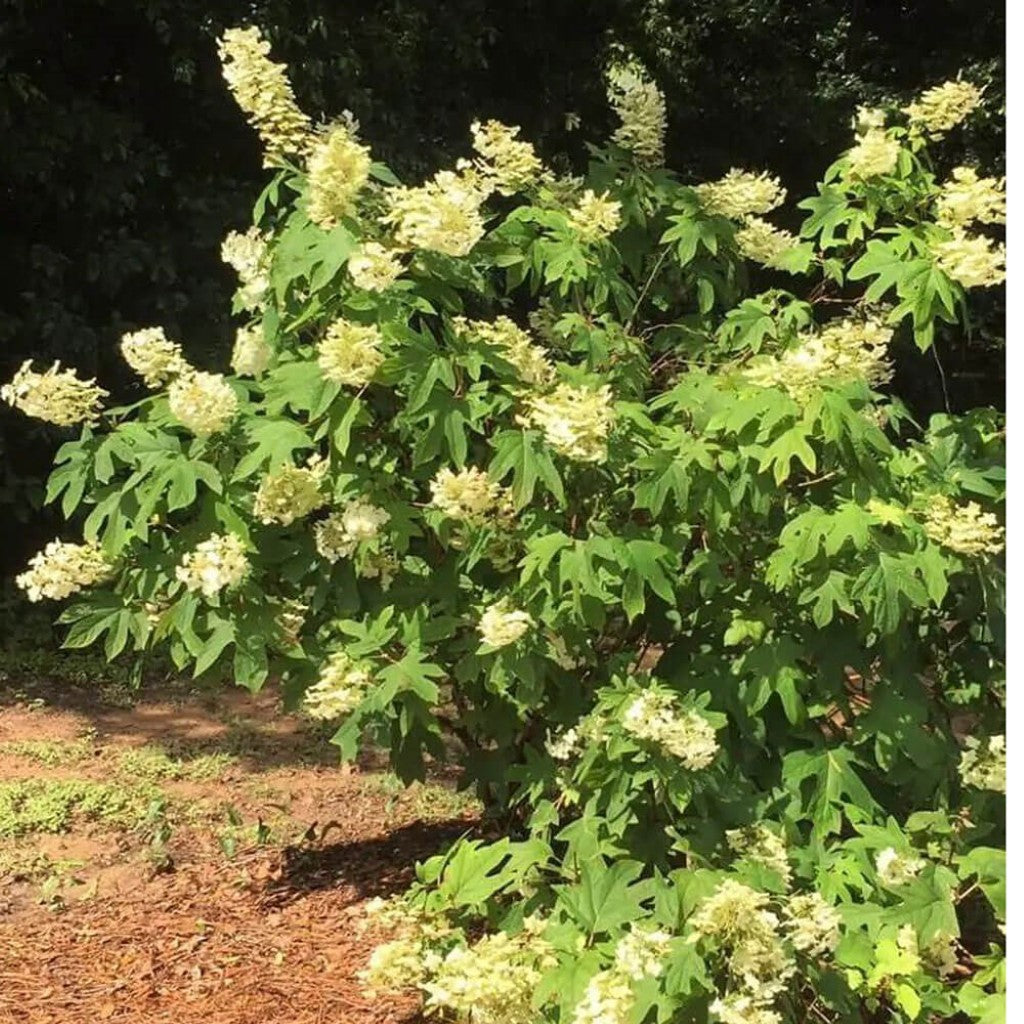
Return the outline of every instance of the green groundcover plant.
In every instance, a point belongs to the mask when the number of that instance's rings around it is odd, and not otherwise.
[[[18,579],[32,600],[76,597],[62,615],[70,647],[103,642],[107,656],[165,646],[180,669],[225,666],[248,688],[279,677],[292,704],[338,724],[334,742],[351,758],[362,740],[384,744],[403,779],[423,777],[425,757],[455,759],[508,834],[498,841],[464,840],[421,866],[410,892],[369,908],[391,934],[368,958],[367,989],[418,989],[428,1010],[473,1024],[703,1022],[1002,1020],[1004,1009],[1004,910],[1003,423],[992,408],[918,423],[889,388],[897,333],[928,351],[938,330],[954,340],[970,333],[970,291],[1002,283],[1005,252],[989,232],[1006,218],[1002,184],[972,167],[944,167],[941,143],[977,106],[980,90],[963,80],[932,87],[902,109],[859,111],[848,150],[827,171],[797,236],[766,220],[786,193],[768,173],[733,170],[717,181],[687,184],[662,166],[665,101],[641,68],[626,60],[609,71],[609,97],[621,124],[580,178],[553,175],[514,128],[492,121],[472,124],[466,160],[420,185],[403,185],[368,152],[351,117],[318,127],[296,106],[286,74],[255,29],[228,31],[221,44],[226,81],[263,141],[270,178],[248,230],[229,234],[222,255],[240,274],[232,373],[190,366],[180,346],[155,327],[125,336],[122,352],[148,390],[133,406],[103,409],[104,389],[66,369],[23,367],[2,394],[26,413],[82,430],[59,451],[47,498],[80,524],[83,542],[53,541]]]

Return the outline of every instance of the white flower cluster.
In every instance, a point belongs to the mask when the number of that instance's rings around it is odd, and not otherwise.
[[[532,1002],[535,991],[545,971],[557,965],[551,946],[543,937],[545,921],[535,917],[525,919],[523,931],[515,935],[499,932],[487,934],[470,945],[456,945],[435,965],[428,961],[428,977],[419,984],[426,994],[425,1010],[451,1013],[454,1019],[472,1021],[476,1024],[534,1024],[537,1018]]]
[[[309,605],[305,602],[295,599],[288,599],[281,602],[281,609],[277,617],[277,624],[281,640],[285,647],[292,647],[299,643],[302,630],[304,626],[309,609]]]
[[[574,1009],[572,1024],[630,1024],[635,1000],[633,983],[649,977],[656,977],[661,973],[672,936],[664,932],[643,930],[635,926],[617,942],[612,966],[597,972],[591,977],[583,996]]]
[[[512,195],[525,189],[539,178],[543,169],[532,144],[518,139],[520,127],[508,126],[494,119],[482,123],[476,120],[471,126],[473,146],[482,159],[474,165],[487,186],[503,195]]]
[[[785,989],[796,968],[792,957],[782,942],[783,930],[778,916],[768,908],[769,896],[731,879],[725,879],[713,894],[704,900],[690,919],[691,932],[686,941],[691,943],[710,941],[725,955],[728,980],[728,993],[710,1008],[722,1021],[781,1020],[770,1006]]]
[[[284,65],[269,60],[270,44],[262,38],[258,27],[232,28],[227,30],[219,42],[219,52],[224,77],[230,90],[252,126],[257,130],[264,144],[267,164],[275,157],[302,153],[307,146],[310,127],[309,118],[298,108]]]
[[[263,328],[259,324],[241,327],[237,330],[231,358],[231,365],[236,375],[258,377],[266,370],[271,358],[271,349],[265,338]]]
[[[613,65],[608,75],[609,101],[620,121],[620,125],[611,136],[614,144],[632,152],[639,163],[647,167],[660,167],[664,160],[664,146],[666,127],[666,107],[664,94],[636,62]]]
[[[894,887],[904,885],[913,880],[924,869],[926,861],[908,854],[898,853],[892,846],[878,852],[875,859],[875,868],[880,881],[886,885]]]
[[[783,909],[784,918],[788,939],[794,948],[807,956],[814,957],[833,952],[839,941],[841,916],[817,891],[790,897]]]
[[[236,416],[238,409],[238,397],[222,375],[193,370],[176,378],[168,390],[168,402],[171,414],[196,436],[203,437],[225,430]]]
[[[829,325],[818,334],[807,337],[801,344],[774,357],[766,357],[751,363],[742,373],[743,379],[759,387],[774,387],[785,391],[797,402],[804,403],[823,387],[863,381],[873,388],[891,379],[892,367],[887,355],[887,348],[892,336],[892,330],[876,320],[843,320]]]
[[[925,91],[914,103],[903,108],[909,119],[911,129],[937,139],[966,119],[980,104],[983,90],[967,81],[949,81]]]
[[[596,243],[609,237],[621,225],[621,203],[610,198],[606,191],[598,195],[592,189],[587,189],[567,214],[570,228],[580,240],[586,243]]]
[[[738,829],[726,831],[726,836],[729,847],[740,856],[761,864],[778,873],[788,887],[791,881],[792,873],[788,858],[785,839],[762,823]]]
[[[947,932],[937,932],[928,943],[920,948],[921,959],[924,965],[943,979],[948,978],[956,972],[959,962],[956,938]]]
[[[475,467],[469,467],[456,473],[447,468],[440,469],[430,485],[432,496],[432,504],[450,518],[471,523],[483,523],[503,505],[504,489],[489,477],[487,473]]]
[[[372,682],[372,676],[368,668],[353,661],[345,651],[336,651],[329,656],[316,683],[307,690],[303,698],[303,705],[309,716],[323,720],[332,720],[345,716],[361,703]]]
[[[312,222],[325,229],[334,228],[341,219],[355,210],[357,196],[368,182],[371,159],[369,148],[360,144],[346,124],[340,123],[329,127],[317,135],[310,150],[307,162],[308,188],[307,213]]]
[[[747,258],[770,268],[778,268],[781,260],[799,241],[791,232],[776,227],[760,217],[752,216],[746,219],[735,235],[735,242],[740,253]]]
[[[190,591],[200,591],[207,599],[216,596],[221,590],[232,588],[240,584],[250,571],[250,564],[246,554],[244,541],[236,535],[230,533],[212,535],[183,556],[181,564],[176,567],[176,577]]]
[[[644,690],[625,710],[622,723],[625,731],[642,740],[655,744],[680,761],[686,769],[693,771],[705,768],[711,764],[718,750],[715,730],[705,718],[695,711],[677,709],[675,696],[664,691]]]
[[[374,505],[365,498],[360,497],[346,503],[344,507],[332,513],[314,527],[315,541],[318,553],[332,563],[352,556],[360,544],[377,538],[382,528],[390,519],[390,515],[386,510]]]
[[[766,173],[757,174],[733,168],[721,179],[695,186],[695,191],[706,214],[722,216],[737,221],[744,221],[748,216],[765,214],[781,205],[785,200],[786,192],[777,178],[772,178]]]
[[[984,512],[978,504],[972,501],[958,506],[949,497],[942,495],[931,495],[923,512],[923,528],[929,538],[957,553],[970,557],[1001,553],[1005,545],[1005,532],[994,514]]]
[[[128,365],[142,377],[146,386],[153,389],[162,387],[180,375],[191,369],[184,357],[180,345],[168,339],[162,327],[152,327],[124,334],[121,341],[121,352]]]
[[[253,513],[258,520],[265,524],[276,523],[287,526],[325,504],[327,498],[320,492],[327,470],[327,463],[314,456],[304,468],[284,463],[277,472],[266,475],[260,484],[254,502]]]
[[[258,309],[270,287],[269,270],[269,255],[267,238],[255,227],[251,227],[244,233],[230,231],[221,246],[221,259],[236,271],[240,284],[237,297],[244,309]]]
[[[966,738],[959,766],[959,772],[964,785],[1002,793],[1006,793],[1006,756],[1005,735],[993,735],[983,741],[974,736]]]
[[[560,383],[549,393],[526,398],[526,410],[519,419],[523,425],[537,427],[543,432],[546,442],[559,453],[576,461],[601,463],[607,459],[607,441],[614,422],[611,388],[605,385],[597,389],[584,386],[577,387]]]
[[[1005,223],[1006,215],[1005,179],[980,178],[974,168],[961,166],[953,169],[951,179],[942,184],[941,192],[936,201],[938,222],[950,228],[965,227],[973,223],[990,224]]]
[[[37,602],[45,598],[57,600],[63,599],[85,588],[108,579],[114,568],[96,543],[76,544],[53,540],[40,552],[32,557],[27,570],[16,577],[16,585],[26,592],[29,601]]]
[[[555,370],[543,348],[535,343],[529,333],[521,328],[506,316],[500,316],[492,321],[471,320],[458,316],[452,319],[452,326],[457,335],[466,338],[475,338],[500,349],[501,353],[517,371],[521,380],[526,384],[542,386],[548,385],[554,380]]]
[[[387,289],[402,274],[403,266],[396,253],[378,242],[372,241],[363,241],[349,256],[347,267],[353,282],[357,287],[368,291],[381,292]]]
[[[584,739],[578,728],[574,726],[553,737],[549,737],[545,743],[545,748],[550,756],[556,761],[565,762],[574,758],[581,751]]]
[[[95,379],[81,380],[72,369],[61,370],[59,361],[41,374],[32,370],[32,360],[26,360],[9,383],[0,387],[0,399],[29,416],[61,426],[71,426],[83,423],[93,425],[98,421],[103,400],[109,393],[95,384]]]
[[[385,357],[381,349],[383,338],[379,328],[373,324],[359,324],[339,317],[330,324],[318,346],[318,364],[327,379],[336,383],[360,388],[370,383]]]
[[[531,616],[524,611],[511,608],[506,601],[500,601],[484,609],[477,626],[483,643],[492,648],[499,648],[516,642],[524,636],[535,624]]]
[[[853,181],[864,181],[880,176],[892,174],[897,168],[900,149],[899,141],[885,129],[885,113],[879,109],[860,107],[854,120],[856,143],[847,154],[847,176]]]
[[[487,191],[474,176],[442,170],[432,180],[419,187],[396,187],[388,190],[389,208],[383,219],[394,227],[396,243],[403,248],[432,250],[456,257],[466,256],[485,233],[481,207],[487,196]]]
[[[1006,252],[1004,246],[983,235],[970,235],[957,226],[952,231],[950,239],[931,243],[931,251],[937,265],[946,275],[966,288],[987,287],[1001,284],[1006,278]]]

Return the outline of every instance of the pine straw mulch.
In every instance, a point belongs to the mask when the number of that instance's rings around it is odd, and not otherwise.
[[[97,1021],[191,1024],[282,1024],[411,1022],[418,1019],[414,1001],[366,999],[355,976],[380,936],[365,928],[361,905],[368,897],[400,891],[411,880],[412,864],[466,830],[465,820],[448,823],[408,825],[379,838],[295,851],[258,851],[230,862],[205,862],[159,876],[116,898],[84,901],[58,916],[42,911],[0,919],[0,1022],[73,1024]]]
[[[412,1024],[420,1019],[414,999],[367,999],[356,976],[382,935],[367,928],[361,905],[371,897],[399,892],[411,882],[416,861],[433,855],[474,826],[476,812],[450,807],[432,790],[416,798],[374,787],[372,773],[342,771],[295,756],[285,767],[241,766],[223,778],[194,786],[196,796],[237,801],[247,821],[267,812],[267,796],[257,801],[245,786],[265,781],[286,793],[299,833],[313,822],[303,838],[274,846],[247,846],[229,859],[201,829],[174,833],[170,871],[154,873],[136,839],[77,829],[62,837],[29,837],[29,849],[49,849],[46,842],[59,840],[61,856],[96,847],[114,860],[87,864],[81,874],[92,883],[91,895],[68,898],[54,911],[38,900],[38,889],[24,884],[0,885],[0,1024],[92,1024],[97,1021],[145,1024]],[[187,739],[224,729],[217,715],[192,702],[176,705],[143,702],[116,721],[94,715],[103,743],[127,744],[149,729],[148,739],[160,739],[187,725]],[[67,738],[84,725],[80,713],[51,707],[27,710],[0,701],[0,739]],[[268,702],[245,705],[268,748],[280,751],[286,746],[278,711]],[[0,775],[101,774],[100,764],[47,770],[10,756],[0,756]]]

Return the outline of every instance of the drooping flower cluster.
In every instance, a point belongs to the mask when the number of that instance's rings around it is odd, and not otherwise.
[[[234,269],[239,277],[240,287],[237,294],[242,307],[246,309],[258,309],[262,302],[270,285],[268,243],[266,237],[254,226],[243,233],[230,231],[221,246],[221,259]]]
[[[310,119],[299,109],[284,65],[269,60],[270,43],[263,39],[257,27],[228,29],[219,42],[219,53],[224,77],[236,101],[263,141],[265,152],[265,163],[269,164],[273,158],[303,153],[309,143]]]
[[[964,81],[948,81],[923,92],[916,101],[903,109],[909,118],[910,128],[938,140],[947,132],[966,119],[980,104],[983,91],[972,83]]]
[[[973,223],[991,224],[1005,223],[1006,215],[1005,179],[980,178],[975,168],[962,166],[953,169],[951,179],[942,184],[942,191],[936,202],[938,222],[950,228],[965,227]]]
[[[123,335],[120,348],[124,359],[133,370],[142,377],[146,386],[153,389],[162,387],[191,368],[182,353],[181,346],[167,338],[162,327],[152,327]]]
[[[368,291],[381,292],[387,289],[402,274],[403,266],[397,254],[380,243],[372,241],[363,241],[349,257],[347,267],[353,282],[357,287]]]
[[[632,152],[640,165],[657,168],[663,163],[666,125],[666,107],[664,95],[654,82],[649,79],[643,69],[634,62],[615,65],[608,73],[608,100],[621,122],[613,134],[611,139],[614,144]]]
[[[237,330],[231,357],[231,365],[236,375],[258,377],[263,373],[269,364],[272,352],[260,325],[246,325]]]
[[[360,544],[377,538],[382,528],[390,519],[390,515],[386,510],[374,505],[362,496],[346,503],[344,507],[332,513],[314,527],[315,542],[319,554],[332,563],[351,556]]]
[[[637,738],[658,745],[668,754],[678,759],[687,770],[695,771],[710,766],[718,750],[714,727],[701,715],[693,710],[679,710],[674,695],[664,691],[648,689],[635,698],[625,710],[622,723],[624,730]]]
[[[603,462],[607,457],[607,441],[614,423],[611,388],[606,385],[596,389],[583,386],[579,387],[560,383],[552,392],[528,397],[521,421],[524,425],[537,427],[543,432],[546,442],[559,453],[571,459],[584,462]]]
[[[524,636],[535,624],[531,616],[524,611],[512,608],[504,601],[499,601],[484,610],[477,625],[477,629],[484,644],[493,648],[499,648],[516,642]]]
[[[168,401],[171,414],[196,436],[204,437],[225,430],[238,412],[238,397],[222,375],[200,371],[192,371],[175,378],[168,391]]]
[[[612,234],[621,225],[621,203],[610,198],[606,191],[598,195],[592,189],[587,189],[568,213],[569,226],[582,242],[591,243],[602,241]]]
[[[393,226],[396,243],[403,248],[432,250],[456,257],[466,256],[483,235],[485,230],[481,207],[488,193],[473,176],[461,175],[451,171],[441,171],[432,180],[419,187],[396,187],[388,190],[389,208],[383,219]]]
[[[1005,735],[993,735],[984,740],[974,736],[967,737],[959,766],[960,777],[964,785],[1002,793],[1006,793],[1006,758]]]
[[[490,120],[483,123],[476,121],[470,126],[474,148],[481,158],[474,166],[488,187],[504,195],[512,195],[527,188],[539,178],[543,170],[542,164],[531,143],[517,139],[521,128],[514,126],[508,126],[496,120]]]
[[[250,564],[245,551],[245,543],[239,536],[229,533],[212,535],[183,556],[181,564],[176,567],[176,577],[190,591],[200,591],[206,598],[212,598],[222,590],[235,587],[243,581],[250,571]]]
[[[459,316],[452,319],[452,325],[457,334],[464,337],[475,337],[500,349],[504,357],[517,370],[522,381],[531,385],[549,385],[554,378],[555,370],[542,347],[534,343],[529,333],[521,328],[506,316],[499,316],[493,321],[468,320]]]
[[[472,1021],[476,1024],[534,1024],[537,1018],[531,1003],[537,986],[546,970],[557,965],[551,945],[542,937],[546,922],[538,917],[527,917],[521,932],[515,935],[499,932],[487,934],[470,945],[456,945],[434,966],[428,962],[428,977],[419,983],[426,996],[424,1005],[427,1011],[448,1012],[456,1019]]]
[[[765,214],[781,205],[785,200],[786,192],[777,178],[770,177],[766,172],[758,174],[733,168],[721,179],[696,186],[695,191],[705,212],[710,215],[716,215],[739,221],[745,220],[748,216]]]
[[[649,977],[656,977],[661,973],[672,937],[664,932],[643,930],[634,925],[629,932],[619,940],[616,946],[612,965],[592,976],[582,997],[574,1009],[572,1024],[630,1024],[635,1000],[634,983]]]
[[[450,518],[471,523],[482,523],[499,508],[503,497],[503,488],[489,477],[487,473],[475,467],[469,467],[456,473],[447,468],[440,469],[431,483],[432,504]]]
[[[955,552],[971,557],[1001,553],[1005,544],[1005,533],[994,514],[984,512],[978,504],[973,501],[958,505],[945,495],[932,495],[923,513],[923,528],[929,538]]]
[[[780,259],[798,243],[798,239],[788,231],[777,228],[760,217],[748,217],[735,234],[736,245],[741,254],[748,258],[771,268],[780,266]]]
[[[308,185],[309,189],[307,211],[310,220],[324,229],[330,229],[337,225],[340,219],[354,211],[357,197],[368,181],[371,159],[369,148],[359,143],[346,124],[335,124],[321,132],[313,143],[307,161]]]
[[[0,399],[27,415],[60,426],[83,424],[93,425],[98,421],[103,400],[109,393],[96,384],[94,379],[83,380],[71,369],[61,370],[59,361],[42,373],[32,370],[32,360],[26,360],[9,383],[0,387]]]
[[[771,1020],[771,1016],[752,1017],[752,1011],[771,1014],[771,1004],[785,989],[796,968],[791,955],[782,942],[783,931],[778,916],[768,908],[769,896],[731,879],[726,879],[698,907],[689,922],[691,930],[687,942],[711,942],[723,959],[728,992],[710,1008],[723,1020],[748,1020],[754,1019]]]
[[[912,855],[899,853],[892,846],[879,851],[875,859],[875,867],[880,881],[889,886],[901,886],[913,880],[925,868],[925,861]]]
[[[381,349],[383,338],[379,328],[373,324],[360,324],[339,317],[330,324],[318,346],[318,364],[327,380],[352,387],[362,387],[370,383],[385,357]]]
[[[936,264],[947,276],[961,284],[964,288],[985,287],[1000,284],[1006,279],[1006,256],[1005,247],[982,235],[969,235],[961,228],[953,228],[951,239],[932,243],[931,248]]]
[[[37,602],[45,598],[60,600],[110,577],[114,568],[96,543],[77,544],[53,540],[40,552],[32,557],[27,570],[16,577],[16,585],[25,592],[30,602]]]
[[[833,952],[839,941],[841,918],[838,912],[823,899],[819,892],[815,891],[790,897],[783,908],[784,921],[788,939],[795,949],[811,957]]]
[[[320,490],[327,470],[327,463],[314,457],[304,468],[288,464],[282,465],[278,471],[267,475],[261,482],[254,501],[253,514],[263,524],[277,523],[286,526],[322,506],[327,500]]]
[[[729,847],[740,856],[761,864],[778,873],[788,887],[792,873],[788,858],[785,839],[762,823],[738,829],[726,831],[726,836]]]
[[[876,320],[851,320],[847,319],[828,325],[819,334],[808,337],[798,346],[773,357],[768,357],[752,362],[742,373],[743,379],[758,386],[778,388],[787,392],[795,401],[804,403],[824,386],[837,386],[862,380],[874,389],[892,378],[892,366],[887,355],[887,347],[893,331]]]
[[[303,707],[310,716],[322,720],[332,720],[348,714],[360,704],[372,683],[372,675],[368,668],[358,664],[344,651],[336,651],[330,655],[322,668],[317,682],[307,690],[303,698]]]

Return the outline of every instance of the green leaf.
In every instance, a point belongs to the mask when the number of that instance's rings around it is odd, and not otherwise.
[[[629,860],[619,860],[608,866],[598,859],[583,865],[581,878],[578,885],[557,887],[558,901],[579,925],[591,935],[602,932],[613,933],[626,924],[640,918],[642,903],[652,895],[650,880],[637,881],[643,870],[643,864]]]

